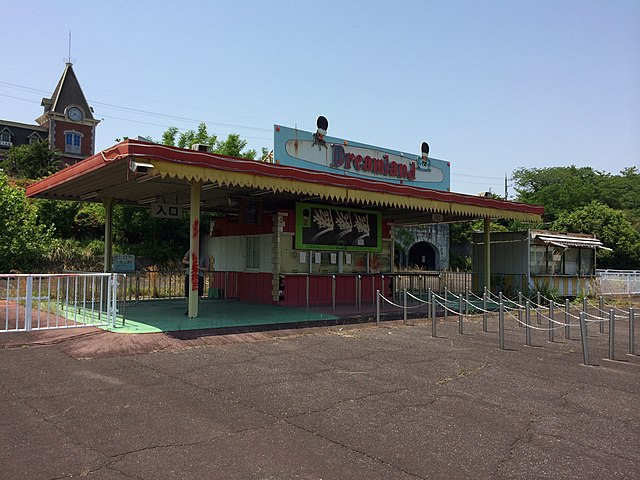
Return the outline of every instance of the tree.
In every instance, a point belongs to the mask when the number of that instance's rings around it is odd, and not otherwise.
[[[612,251],[600,251],[599,256],[599,266],[606,268],[629,269],[640,269],[640,233],[626,217],[622,211],[613,209],[594,200],[588,205],[570,212],[563,212],[551,227],[558,231],[593,234],[603,242],[604,246],[609,247]]]
[[[33,204],[28,201],[22,188],[11,186],[5,173],[0,173],[0,225],[4,226],[0,230],[0,271],[5,273],[14,270],[29,270],[42,263],[50,248],[53,238],[53,230],[45,225],[38,224],[36,210]]]
[[[16,178],[33,179],[41,178],[49,175],[57,171],[59,167],[60,153],[49,149],[49,145],[47,141],[41,141],[30,144],[11,147],[7,153],[6,157],[0,164],[1,168],[9,175]]]
[[[247,141],[240,138],[239,134],[229,134],[226,140],[218,141],[217,135],[208,133],[206,123],[202,122],[198,126],[196,131],[190,130],[180,134],[177,127],[170,127],[163,133],[162,140],[162,144],[172,146],[176,146],[189,149],[196,144],[202,144],[210,146],[212,152],[228,156],[251,159],[255,159],[257,153],[255,150],[241,151],[247,146]]]
[[[602,198],[603,192],[607,190],[607,185],[610,175],[605,173],[595,171],[590,167],[579,168],[574,166],[568,167],[556,167],[537,169],[520,168],[515,170],[512,175],[517,193],[517,201],[545,206],[544,220],[548,222],[554,221],[562,211],[571,210],[587,205],[592,201]]]
[[[239,135],[235,134],[229,134],[226,140],[218,143],[214,151],[217,153],[228,156],[251,159],[255,159],[256,155],[256,150],[249,150],[243,153],[242,150],[247,146],[247,141],[241,139]]]

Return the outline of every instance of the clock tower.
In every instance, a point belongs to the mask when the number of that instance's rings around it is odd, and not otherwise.
[[[70,165],[94,154],[95,148],[95,127],[100,122],[93,117],[93,110],[88,104],[70,62],[66,64],[65,69],[51,97],[42,99],[43,113],[36,121],[41,127],[45,127],[48,131],[49,148],[58,150],[62,153],[61,158],[63,165]]]

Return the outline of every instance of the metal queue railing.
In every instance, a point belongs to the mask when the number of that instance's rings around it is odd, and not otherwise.
[[[519,292],[517,299],[509,299],[500,292],[496,295],[485,290],[481,297],[468,291],[456,294],[445,289],[442,294],[429,290],[425,298],[417,297],[406,290],[402,291],[402,303],[396,303],[393,298],[388,298],[378,291],[376,297],[376,323],[380,326],[382,309],[385,304],[402,312],[403,323],[407,323],[408,311],[423,308],[427,311],[426,319],[431,322],[431,336],[437,338],[437,316],[447,321],[449,315],[457,317],[459,334],[464,334],[465,318],[482,316],[482,332],[488,332],[488,316],[498,314],[498,345],[500,350],[505,350],[505,322],[511,321],[523,329],[525,345],[532,346],[532,332],[548,333],[548,342],[556,342],[556,333],[563,331],[565,340],[571,340],[571,329],[579,329],[584,365],[590,365],[589,358],[588,330],[590,324],[599,324],[599,333],[608,335],[608,360],[616,360],[616,324],[626,323],[628,328],[628,355],[636,355],[635,342],[635,308],[626,310],[613,305],[607,305],[602,295],[598,299],[598,305],[593,304],[586,296],[578,305],[572,305],[567,298],[563,306],[537,292],[532,300]],[[604,332],[607,324],[608,331]]]
[[[122,288],[126,279],[125,275],[112,273],[65,273],[61,274],[0,274],[0,332],[25,331],[94,326],[115,326],[117,317],[123,318],[125,305],[122,296]]]

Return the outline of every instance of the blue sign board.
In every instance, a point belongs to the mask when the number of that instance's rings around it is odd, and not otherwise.
[[[276,163],[348,176],[445,191],[450,191],[450,162],[427,157],[364,144],[334,137],[315,135],[309,132],[276,125],[274,129],[274,162]]]

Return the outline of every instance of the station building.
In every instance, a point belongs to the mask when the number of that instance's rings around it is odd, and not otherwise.
[[[319,117],[315,133],[275,124],[273,156],[268,162],[229,157],[208,152],[204,145],[188,150],[137,140],[127,140],[66,168],[28,187],[27,196],[50,199],[102,202],[106,210],[105,243],[105,265],[110,266],[112,256],[111,214],[114,203],[123,203],[151,209],[152,215],[177,218],[187,208],[190,216],[190,267],[189,316],[198,317],[198,267],[203,256],[209,257],[216,290],[240,300],[282,305],[318,305],[332,297],[337,304],[371,300],[377,290],[388,296],[393,288],[390,275],[394,270],[394,231],[397,226],[439,225],[484,218],[484,240],[490,245],[490,219],[514,219],[525,222],[540,221],[543,207],[450,192],[450,163],[428,156],[428,145],[423,144],[419,154],[398,151],[326,135],[326,119]],[[490,250],[485,248],[485,286],[490,284]],[[201,211],[211,212],[214,218],[206,225],[200,223]]]

